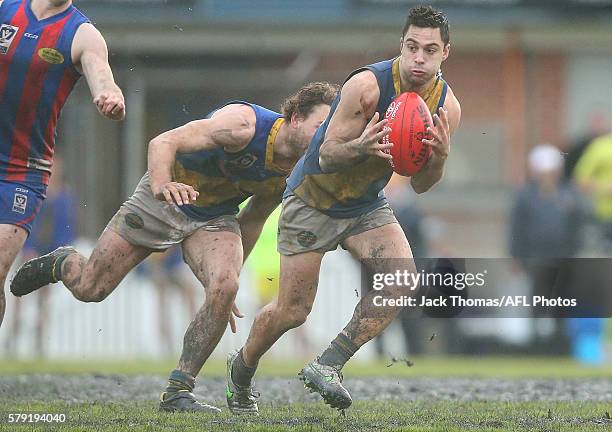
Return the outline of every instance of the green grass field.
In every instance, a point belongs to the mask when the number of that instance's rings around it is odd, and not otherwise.
[[[416,358],[411,368],[399,362],[387,368],[387,363],[354,363],[345,369],[346,382],[363,377],[397,377],[405,380],[426,376],[452,379],[457,377],[489,380],[496,377],[514,380],[547,379],[551,381],[562,379],[588,379],[611,384],[608,398],[601,401],[546,401],[506,402],[479,400],[420,400],[416,401],[388,400],[359,400],[343,415],[320,402],[290,404],[283,400],[265,400],[260,403],[261,416],[256,418],[234,417],[225,410],[221,416],[159,413],[154,402],[96,399],[90,403],[70,402],[58,400],[23,400],[2,390],[2,380],[17,379],[27,387],[29,374],[51,374],[61,382],[62,376],[89,376],[93,374],[111,374],[121,376],[153,375],[163,377],[175,366],[172,362],[147,362],[143,361],[111,362],[94,361],[72,362],[26,362],[0,361],[0,431],[41,430],[76,431],[209,431],[464,431],[612,431],[612,367],[592,368],[581,367],[569,360],[540,358]],[[62,424],[15,425],[7,423],[9,413],[65,413],[68,420]],[[259,376],[294,378],[302,362],[284,363],[270,361],[262,362]],[[224,373],[224,364],[218,360],[208,363],[203,372],[207,377],[221,377]],[[218,400],[219,406],[224,408],[224,401]]]
[[[11,407],[13,412],[64,413],[68,416],[66,423],[53,425],[54,430],[65,431],[95,430],[100,431],[173,430],[192,431],[234,431],[238,430],[269,431],[458,431],[468,430],[489,431],[603,431],[612,429],[612,421],[607,420],[611,403],[583,403],[551,402],[543,403],[431,402],[405,403],[373,401],[369,402],[356,402],[344,416],[320,404],[262,405],[259,418],[235,417],[226,412],[219,416],[188,414],[174,414],[160,413],[149,405],[104,404],[70,405],[59,403],[38,403],[18,404]],[[9,430],[16,427],[6,423],[7,414],[3,412],[0,430]],[[49,427],[39,425],[41,431]]]

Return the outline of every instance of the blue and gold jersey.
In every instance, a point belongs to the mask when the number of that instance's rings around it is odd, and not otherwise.
[[[192,204],[178,207],[187,215],[198,220],[208,220],[224,215],[238,213],[240,204],[252,195],[267,196],[280,201],[288,172],[275,165],[273,158],[274,153],[273,148],[276,136],[284,120],[280,114],[257,105],[239,101],[234,101],[229,104],[235,103],[249,105],[256,112],[256,130],[254,136],[247,146],[238,152],[229,152],[219,149],[177,155],[173,170],[173,180],[193,186],[199,193],[198,199]]]
[[[387,160],[374,156],[368,156],[350,167],[332,173],[323,173],[319,164],[319,150],[324,141],[327,128],[340,100],[340,92],[332,104],[330,114],[314,136],[305,154],[297,163],[287,182],[285,197],[295,194],[308,205],[315,208],[332,217],[345,218],[355,217],[371,211],[385,204],[386,200],[383,189],[392,175],[392,170]],[[400,93],[399,57],[367,66],[353,71],[347,79],[362,71],[369,70],[375,74],[380,91],[380,96],[376,110],[383,118],[389,105]],[[430,84],[420,94],[433,114],[443,106],[448,86],[439,72]]]

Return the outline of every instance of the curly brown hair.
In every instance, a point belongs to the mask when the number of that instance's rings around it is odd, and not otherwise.
[[[310,114],[316,106],[322,104],[331,105],[339,89],[338,85],[325,82],[313,82],[303,86],[294,94],[285,99],[281,106],[281,112],[286,121],[290,121],[294,113],[304,118]]]
[[[437,28],[440,30],[441,38],[445,45],[449,43],[450,39],[448,18],[444,13],[435,9],[431,6],[417,6],[410,9],[402,34],[404,36],[411,25],[424,28]]]

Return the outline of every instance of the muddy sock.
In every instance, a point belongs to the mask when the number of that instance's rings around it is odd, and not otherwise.
[[[59,256],[53,263],[51,269],[52,267],[52,278],[57,282],[62,280],[62,265],[64,261],[72,252],[71,252]]]
[[[192,392],[195,385],[195,377],[176,369],[171,372],[166,389],[166,392],[171,393],[175,393],[179,391],[187,391]]]
[[[246,365],[243,356],[243,350],[241,349],[232,365],[231,375],[233,382],[237,385],[241,387],[248,387],[251,383],[253,377],[256,371],[257,365],[250,367]]]
[[[318,361],[320,364],[342,368],[347,361],[352,357],[359,348],[348,337],[341,333],[331,342],[329,347],[323,352]]]

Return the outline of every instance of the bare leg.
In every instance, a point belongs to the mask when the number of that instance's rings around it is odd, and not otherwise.
[[[246,343],[242,351],[245,364],[250,367],[255,366],[258,361],[285,332],[303,324],[311,310],[316,295],[320,266],[323,255],[315,252],[310,252],[289,256],[281,255],[281,261],[280,282],[278,298],[267,305],[257,314]]]
[[[240,270],[242,266],[242,244],[240,236],[234,233],[225,231],[219,232],[210,232],[200,228],[182,243],[185,260],[198,279],[205,286],[206,296],[204,304],[199,310],[185,333],[182,353],[176,370],[187,373],[193,377],[197,376],[206,361],[220,340],[228,324],[233,303],[238,290]]]
[[[409,244],[399,224],[390,224],[347,238],[344,245],[356,259],[368,259],[367,263],[373,273],[383,273],[394,272],[399,264],[398,259],[402,259],[401,264],[410,272],[416,272],[415,266]],[[348,337],[358,348],[379,334],[388,326],[401,310],[401,308],[393,307],[374,307],[373,298],[379,294],[387,298],[398,298],[403,295],[410,295],[414,293],[406,287],[394,286],[387,286],[379,291],[372,290],[363,297],[357,305],[351,320],[341,333]]]
[[[0,326],[2,324],[5,312],[6,302],[4,291],[4,287],[7,275],[10,268],[16,257],[23,246],[27,237],[27,232],[22,228],[8,224],[0,224],[0,243],[1,247],[0,256]]]
[[[135,266],[153,252],[151,249],[131,244],[111,230],[107,229],[100,237],[89,259],[79,253],[71,254],[62,262],[61,279],[64,284],[77,299],[84,302],[100,302],[106,298]]]

